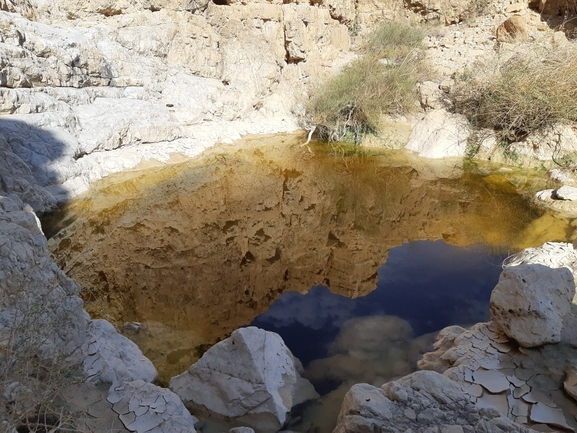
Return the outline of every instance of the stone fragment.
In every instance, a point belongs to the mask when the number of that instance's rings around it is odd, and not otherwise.
[[[573,366],[568,368],[567,372],[567,376],[563,384],[565,390],[573,399],[577,400],[577,368]]]
[[[516,387],[519,388],[526,384],[526,382],[520,379],[515,376],[507,376],[507,378],[511,384],[512,384]]]
[[[560,388],[560,384],[554,380],[550,376],[543,374],[536,374],[527,381],[527,383],[532,389],[541,391],[546,392],[558,389]]]
[[[474,377],[475,383],[479,384],[492,393],[498,393],[503,392],[509,389],[510,384],[505,375],[497,371],[491,370],[478,370],[474,372]]]
[[[565,185],[555,190],[554,195],[556,199],[561,200],[571,200],[569,201],[577,200],[577,187],[570,186],[566,185]]]
[[[480,385],[476,384],[464,384],[460,387],[464,392],[476,398],[480,397],[483,393],[483,389]]]
[[[496,35],[497,41],[502,42],[508,43],[524,41],[528,40],[528,37],[525,19],[518,15],[514,15],[503,22],[496,30]]]
[[[506,353],[510,352],[512,348],[509,344],[505,344],[496,342],[491,342],[491,346],[498,350],[498,351],[502,353]]]
[[[564,428],[572,430],[571,426],[568,425],[561,409],[556,408],[552,408],[542,403],[538,402],[531,407],[530,417],[531,421],[537,423],[541,423]]]
[[[191,412],[248,426],[262,432],[276,432],[284,425],[292,408],[298,404],[318,396],[309,381],[301,377],[302,368],[278,334],[251,327],[235,330],[230,337],[218,343],[206,352],[199,361],[191,366],[188,371],[171,379],[170,387],[182,400]]]
[[[530,405],[521,400],[517,399],[514,399],[514,403],[511,406],[511,413],[515,416],[523,417],[527,417],[529,412]]]
[[[555,402],[550,398],[549,394],[536,390],[532,389],[530,392],[522,396],[523,400],[529,403],[540,403],[552,408],[555,408],[556,406]]]
[[[558,343],[561,339],[561,332],[563,328],[563,319],[570,311],[571,302],[575,293],[575,284],[573,276],[570,270],[565,268],[554,269],[538,264],[528,264],[519,266],[505,268],[500,277],[499,282],[493,291],[491,297],[491,310],[492,318],[503,330],[509,337],[515,340],[521,345],[527,347],[533,347],[548,343]]]
[[[493,394],[485,393],[481,398],[477,399],[476,405],[480,408],[491,408],[497,410],[502,416],[506,417],[509,411],[507,397],[502,394]]]

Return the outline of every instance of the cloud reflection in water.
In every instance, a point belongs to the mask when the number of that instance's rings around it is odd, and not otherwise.
[[[377,288],[367,296],[352,299],[331,293],[326,287],[316,286],[304,295],[286,291],[268,310],[253,321],[252,325],[279,333],[293,352],[306,366],[312,361],[342,352],[342,344],[338,340],[333,344],[343,324],[351,319],[367,316],[395,316],[407,322],[413,330],[410,336],[403,331],[403,340],[436,331],[453,324],[471,324],[489,319],[488,303],[491,291],[498,280],[504,255],[494,254],[485,246],[456,247],[440,241],[416,241],[391,249],[386,263],[379,268]],[[372,324],[379,333],[386,333],[390,341],[401,331],[396,327],[385,326],[384,321],[372,320]],[[371,333],[366,323],[364,333]]]

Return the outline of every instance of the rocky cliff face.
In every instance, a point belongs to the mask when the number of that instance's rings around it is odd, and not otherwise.
[[[349,58],[349,33],[346,23],[351,21],[352,4],[316,5],[278,2],[234,3],[221,2],[163,1],[125,2],[121,1],[59,2],[30,1],[26,2],[4,2],[0,14],[0,109],[2,126],[3,152],[16,163],[4,168],[0,189],[7,193],[21,194],[27,190],[37,212],[53,208],[55,200],[61,201],[86,189],[90,181],[133,166],[153,156],[160,160],[178,151],[193,156],[216,141],[240,138],[239,134],[286,131],[298,128],[292,110],[311,78],[325,75]],[[15,182],[15,178],[25,178],[27,183]],[[133,146],[135,151],[121,151]]]

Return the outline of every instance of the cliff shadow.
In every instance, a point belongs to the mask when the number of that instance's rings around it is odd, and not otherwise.
[[[68,201],[70,193],[61,185],[67,177],[65,172],[70,169],[70,162],[74,160],[75,151],[78,147],[78,141],[64,129],[51,127],[40,127],[31,123],[38,118],[27,119],[28,116],[17,116],[20,118],[8,117],[0,117],[0,194],[13,198],[17,198],[30,205],[39,216],[55,210],[58,206]]]

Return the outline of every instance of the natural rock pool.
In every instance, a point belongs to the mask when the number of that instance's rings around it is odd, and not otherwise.
[[[163,382],[191,366],[207,348],[239,327],[251,324],[280,333],[293,353],[304,363],[306,375],[323,395],[323,404],[310,405],[294,430],[305,431],[312,426],[328,432],[336,419],[340,399],[352,382],[380,384],[413,371],[419,355],[430,348],[434,332],[450,324],[470,324],[488,319],[488,298],[499,274],[501,260],[512,252],[548,241],[569,241],[573,233],[573,222],[532,207],[529,196],[547,183],[544,171],[515,171],[454,161],[424,163],[399,151],[365,152],[341,146],[313,146],[314,155],[299,145],[301,137],[280,136],[248,140],[240,147],[219,147],[198,160],[147,167],[97,182],[89,193],[72,201],[60,214],[44,220],[47,233],[62,229],[50,239],[51,252],[61,268],[83,286],[86,308],[92,316],[109,319],[135,341],[158,368]],[[139,322],[143,327],[123,326],[126,322]]]

